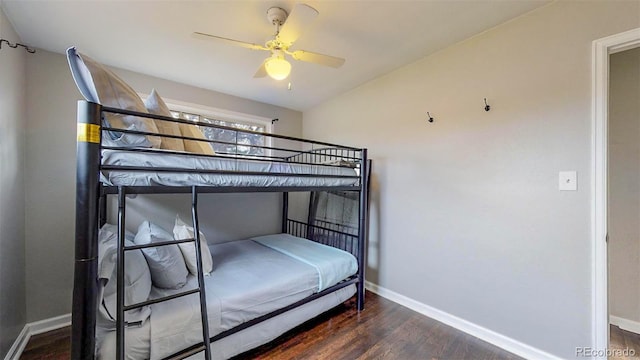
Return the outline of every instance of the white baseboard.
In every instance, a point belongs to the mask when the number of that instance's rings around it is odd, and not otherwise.
[[[370,282],[366,281],[365,284],[366,289],[380,296],[404,306],[412,310],[450,326],[503,349],[526,359],[533,359],[540,360],[544,359],[555,360],[560,360],[561,358],[506,336],[493,331],[420,302]]]
[[[27,344],[30,337],[28,333],[28,325],[25,325],[21,331],[11,347],[3,360],[17,360],[19,359]]]
[[[628,331],[638,334],[640,334],[640,322],[635,321],[615,316],[611,315],[609,317],[610,324],[617,326],[622,329]]]
[[[40,334],[71,325],[71,314],[63,315],[26,324],[14,342],[4,359],[5,360],[19,360],[31,336]]]
[[[29,325],[30,335],[35,335],[62,328],[71,325],[71,313],[63,315],[30,323],[27,324],[28,327]]]

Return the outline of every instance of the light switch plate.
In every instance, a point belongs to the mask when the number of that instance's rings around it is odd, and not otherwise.
[[[559,191],[577,191],[577,171],[559,171]]]

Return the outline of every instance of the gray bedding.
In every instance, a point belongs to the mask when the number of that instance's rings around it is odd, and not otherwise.
[[[346,167],[283,163],[258,161],[239,158],[214,158],[156,153],[136,153],[114,150],[102,150],[102,165],[190,169],[198,169],[255,172],[264,173],[264,175],[206,174],[128,171],[103,171],[102,181],[107,184],[129,186],[149,186],[154,185],[177,186],[234,186],[243,187],[254,186],[258,187],[281,186],[301,187],[306,186],[349,186],[357,184],[359,178],[341,178],[325,177],[329,175],[357,176],[355,169]],[[286,173],[292,176],[275,176],[268,173]],[[313,174],[313,177],[296,177],[295,174]]]
[[[227,243],[211,245],[214,267],[213,275],[205,277],[210,336],[214,335],[257,317],[296,302],[318,291],[319,287],[319,275],[316,267],[251,240],[244,240]],[[152,315],[142,327],[128,330],[127,343],[128,353],[137,355],[131,359],[147,358],[160,359],[190,345],[202,341],[199,305],[197,294],[150,306]],[[221,340],[216,354],[223,359],[266,342],[309,318],[301,315],[307,313],[316,315],[344,301],[356,291],[352,285],[337,293],[322,298],[304,311],[299,310],[300,317],[286,317],[289,312],[270,320],[270,325],[265,325],[262,331],[256,330],[256,339]],[[345,269],[343,274],[336,274],[333,278],[344,279],[353,274],[355,258],[348,253],[336,254],[336,249],[328,248],[327,253],[340,265],[336,269]],[[177,290],[153,289],[150,297],[159,297],[196,287],[197,279],[191,275],[185,288]],[[111,358],[114,333],[106,334],[99,353],[103,359]],[[257,341],[257,345],[245,347]],[[140,357],[146,350],[148,355]],[[289,237],[283,234],[276,236]]]

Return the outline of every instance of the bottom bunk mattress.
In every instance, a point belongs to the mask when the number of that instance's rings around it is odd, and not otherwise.
[[[352,255],[346,252],[286,234],[278,234],[210,246],[214,265],[213,273],[205,278],[208,317],[210,337],[250,320],[284,307],[329,287],[357,273],[357,261]],[[197,295],[189,295],[184,297],[151,305],[151,316],[140,327],[127,327],[125,345],[127,359],[161,359],[182,349],[202,341],[199,299]],[[347,300],[355,293],[355,286],[351,285],[211,344],[214,359],[228,358],[272,340],[288,330]],[[98,331],[99,359],[115,359],[115,331]],[[158,298],[197,287],[197,278],[190,275],[187,284],[180,289],[172,290],[153,288],[150,298]]]

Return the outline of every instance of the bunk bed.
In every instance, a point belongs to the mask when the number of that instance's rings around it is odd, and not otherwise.
[[[70,48],[67,52],[72,74],[86,101],[78,101],[77,129],[76,236],[72,323],[72,359],[117,358],[179,359],[202,355],[207,359],[230,357],[270,341],[298,325],[344,302],[355,294],[357,310],[364,310],[364,285],[368,214],[369,161],[365,149],[205,123],[195,123],[166,113],[132,110],[120,102],[106,101],[97,92],[95,82],[100,76],[116,76],[98,65]],[[199,193],[281,192],[281,232],[228,243],[207,245],[199,226],[198,207]],[[191,237],[143,244],[130,242],[133,235],[126,231],[127,196],[160,193],[189,193],[191,197]],[[145,262],[136,252],[155,247],[172,246],[190,243],[195,253],[195,273],[189,274],[184,285],[177,289],[162,289],[152,286],[147,297],[133,303],[128,297],[126,275],[130,262]],[[313,219],[318,192],[345,194],[358,201],[357,224],[342,225]],[[261,155],[240,154],[237,150],[241,143],[211,140],[197,134],[198,129],[218,129],[267,137],[273,141],[257,146],[264,150]],[[235,146],[236,152],[194,151],[165,149],[151,142],[169,140],[207,146],[217,143]],[[113,310],[105,312],[104,249],[107,240],[111,241],[113,258]],[[307,221],[289,210],[290,192],[311,192]],[[173,134],[140,126],[115,126],[118,119],[127,119],[137,124],[147,121],[178,126],[182,131]],[[107,196],[115,196],[117,225],[108,225]],[[210,251],[214,268],[209,276],[205,276],[204,259]],[[113,139],[135,139],[125,144]]]

